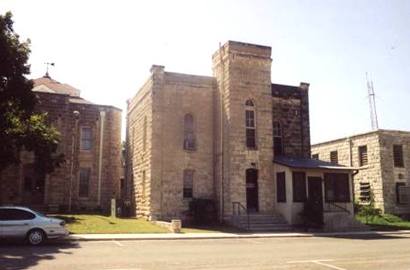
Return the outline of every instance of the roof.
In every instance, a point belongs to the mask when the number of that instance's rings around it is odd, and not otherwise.
[[[339,164],[336,164],[325,161],[308,158],[297,158],[291,157],[279,156],[274,158],[273,162],[282,165],[293,168],[304,169],[316,169],[337,170],[355,170],[356,168],[344,166]]]
[[[68,84],[58,82],[47,75],[44,76],[33,80],[34,85],[33,90],[34,91],[39,92],[43,92],[61,94],[65,94],[76,97],[80,96],[80,90],[79,90]]]
[[[323,142],[312,144],[312,148],[313,147],[332,144],[338,142],[356,138],[370,136],[374,134],[382,134],[380,133],[391,135],[410,135],[410,131],[398,130],[380,129],[376,129],[378,130],[374,130],[362,133],[355,134],[351,136],[338,138],[339,139],[335,139]]]

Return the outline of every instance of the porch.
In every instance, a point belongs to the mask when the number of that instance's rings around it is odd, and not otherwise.
[[[286,220],[290,225],[300,225],[313,222],[327,231],[334,230],[352,229],[360,225],[354,220],[352,172],[356,169],[319,160],[284,157],[277,157],[274,161],[274,172],[276,195],[276,203],[275,208]]]

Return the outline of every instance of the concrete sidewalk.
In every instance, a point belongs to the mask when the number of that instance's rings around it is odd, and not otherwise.
[[[311,233],[156,233],[152,234],[148,233],[134,234],[73,234],[67,237],[66,240],[77,241],[87,241],[128,240],[176,240],[199,239],[225,239],[258,238],[272,238],[295,237],[326,237],[349,236],[367,236],[365,235],[381,236],[401,234],[410,234],[410,230],[403,230],[399,231],[364,231],[342,232]]]

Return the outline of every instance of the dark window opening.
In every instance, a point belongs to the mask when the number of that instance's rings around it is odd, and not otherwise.
[[[283,155],[283,145],[282,128],[280,123],[278,122],[273,122],[273,139],[274,151],[274,155]]]
[[[330,162],[336,164],[338,163],[338,152],[336,151],[331,151],[330,154]]]
[[[304,172],[293,172],[293,177],[292,181],[293,187],[293,201],[296,202],[305,202],[306,200],[306,176]]]
[[[408,195],[406,185],[406,183],[401,182],[397,182],[396,185],[396,200],[397,204],[407,204],[408,202]]]
[[[89,195],[90,178],[91,170],[90,168],[80,168],[79,190],[79,197],[88,197]]]
[[[246,129],[246,146],[249,148],[256,148],[256,140],[255,135],[256,137],[255,130],[256,129]]]
[[[404,167],[403,150],[403,149],[402,145],[393,145],[393,153],[394,163],[394,167]]]
[[[285,172],[280,172],[276,174],[277,188],[277,202],[286,202],[286,179]]]
[[[368,157],[367,146],[365,145],[363,146],[359,146],[358,150],[359,156],[359,164],[360,166],[364,166],[368,164]]]
[[[312,157],[312,159],[319,160],[319,154],[313,154]]]
[[[88,127],[83,127],[81,130],[81,150],[91,150],[92,146],[92,129]]]
[[[184,143],[183,148],[186,150],[195,150],[196,148],[196,143],[194,129],[194,120],[192,115],[190,114],[186,114],[184,118]]]
[[[192,170],[184,170],[183,175],[183,198],[193,198],[193,177],[194,171]]]
[[[339,173],[325,173],[325,196],[326,202],[350,202],[349,174]]]
[[[246,137],[246,146],[249,148],[256,148],[256,132],[255,113],[254,104],[251,100],[247,100],[245,104],[247,108],[245,112],[245,117]]]

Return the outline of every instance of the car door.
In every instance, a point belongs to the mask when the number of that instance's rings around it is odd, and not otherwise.
[[[6,215],[7,219],[2,221],[2,233],[4,237],[25,237],[26,233],[27,233],[31,226],[32,221],[35,217],[35,215],[27,211],[20,209],[16,209],[11,208],[2,210],[6,210]]]

